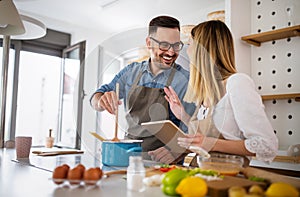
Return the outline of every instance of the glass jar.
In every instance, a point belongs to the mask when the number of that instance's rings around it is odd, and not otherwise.
[[[145,190],[145,186],[143,182],[143,180],[145,177],[145,168],[141,156],[130,156],[129,159],[129,165],[127,169],[127,189],[129,190],[141,192]]]

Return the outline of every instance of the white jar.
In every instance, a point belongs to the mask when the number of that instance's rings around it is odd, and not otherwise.
[[[145,177],[145,168],[141,156],[130,156],[129,159],[129,165],[127,169],[127,189],[129,190],[141,192],[145,190],[145,186],[143,182],[143,180]]]

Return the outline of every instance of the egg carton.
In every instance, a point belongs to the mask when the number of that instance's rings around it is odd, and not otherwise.
[[[94,186],[98,185],[99,181],[100,183],[101,178],[97,180],[83,180],[85,179],[79,180],[62,179],[52,178],[50,178],[50,180],[51,180],[57,185],[62,186],[66,186],[66,185],[74,187],[83,186]]]

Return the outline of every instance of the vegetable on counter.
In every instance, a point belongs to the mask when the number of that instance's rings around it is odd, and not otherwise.
[[[183,197],[203,197],[207,194],[208,190],[208,187],[206,183],[202,178],[194,176],[190,176],[181,180],[177,187],[176,188],[176,192],[182,196]]]
[[[176,193],[176,188],[181,180],[186,177],[189,176],[187,170],[178,169],[174,169],[170,171],[165,173],[164,178],[163,176],[161,188],[164,194],[172,196],[178,195],[177,191]]]
[[[155,166],[155,168],[160,170],[162,172],[167,172],[176,168],[178,168],[174,165],[164,164],[159,165]]]
[[[267,180],[265,179],[260,177],[252,176],[248,178],[249,180],[259,182],[264,182]]]

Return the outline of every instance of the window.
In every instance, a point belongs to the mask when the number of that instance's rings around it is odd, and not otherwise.
[[[58,116],[59,95],[60,87],[61,57],[47,55],[24,51],[21,51],[20,56],[19,78],[18,83],[18,97],[17,102],[16,125],[16,136],[23,135],[33,135],[33,145],[43,145],[46,136],[49,129],[56,131]]]
[[[74,148],[80,148],[76,134],[77,132],[81,132],[81,122],[72,125],[68,125],[66,118],[62,119],[61,112],[63,93],[72,91],[74,98],[79,101],[72,107],[81,109],[82,106],[78,95],[82,92],[83,84],[83,64],[85,45],[85,41],[79,44],[80,48],[79,53],[76,57],[79,62],[80,68],[66,65],[64,60],[63,53],[66,48],[70,48],[70,35],[65,33],[54,31],[48,29],[45,37],[34,40],[11,41],[11,46],[9,64],[8,88],[6,107],[5,140],[14,140],[14,137],[20,135],[28,135],[33,136],[33,145],[44,145],[45,138],[48,134],[49,129],[52,129],[54,134],[56,134],[56,142],[61,141],[61,136],[67,136],[64,129],[60,127],[63,121],[67,128],[72,127],[75,131],[75,138],[71,140],[74,144],[68,143],[61,144],[70,146]],[[75,87],[74,81],[71,81],[75,78],[80,80],[81,85]],[[81,121],[81,110],[77,110],[76,116],[78,117],[76,121]],[[73,117],[74,113],[70,114],[65,109],[64,113],[67,118]],[[2,48],[0,46],[0,59],[2,60]],[[67,73],[70,78],[61,76],[67,76]],[[68,87],[63,85],[68,84]]]

